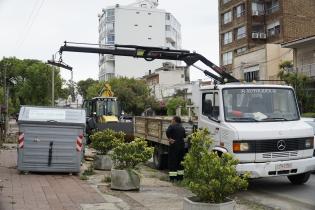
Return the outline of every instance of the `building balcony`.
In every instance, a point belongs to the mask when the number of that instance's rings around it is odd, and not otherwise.
[[[315,63],[311,63],[313,64],[309,64],[298,67],[295,67],[287,69],[289,73],[290,72],[300,73],[302,74],[313,79],[315,79]]]

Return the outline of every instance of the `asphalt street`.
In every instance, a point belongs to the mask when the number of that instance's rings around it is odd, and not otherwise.
[[[293,209],[302,210],[306,209],[315,210],[315,174],[312,174],[308,182],[303,185],[295,185],[291,184],[285,176],[281,177],[267,178],[251,180],[249,188],[246,194],[241,196],[247,197],[250,200],[255,200],[260,202],[268,206],[284,210],[285,209]]]

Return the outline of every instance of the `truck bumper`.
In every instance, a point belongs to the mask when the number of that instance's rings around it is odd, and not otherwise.
[[[238,173],[241,174],[245,174],[246,172],[250,174],[250,178],[260,178],[265,177],[280,176],[284,176],[298,174],[313,171],[315,170],[315,157],[311,157],[313,158],[308,158],[296,160],[282,161],[273,162],[259,163],[250,163],[238,164],[236,168]]]

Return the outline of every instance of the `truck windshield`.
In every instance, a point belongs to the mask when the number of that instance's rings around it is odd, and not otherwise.
[[[118,114],[118,108],[117,101],[113,100],[99,100],[101,101],[97,101],[97,116],[104,116],[102,115],[109,116],[113,115],[117,116]]]
[[[223,96],[224,106],[225,120],[231,122],[250,122],[291,121],[299,119],[299,115],[295,98],[294,93],[292,89],[284,88],[228,88],[223,90]]]

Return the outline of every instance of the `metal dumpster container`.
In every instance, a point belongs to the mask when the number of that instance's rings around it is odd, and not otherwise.
[[[53,107],[40,107],[22,106],[20,110],[18,121],[19,128],[18,151],[18,164],[17,168],[19,171],[56,172],[63,172],[76,173],[80,172],[80,166],[83,155],[84,143],[85,122],[86,118],[84,109],[57,108]]]

